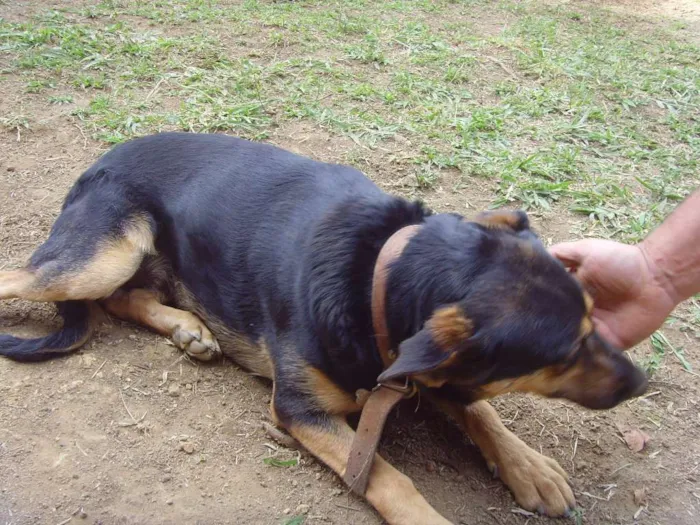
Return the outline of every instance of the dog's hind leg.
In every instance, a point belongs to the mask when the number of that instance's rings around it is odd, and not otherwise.
[[[18,298],[32,288],[36,281],[36,276],[26,269],[20,269],[9,271],[0,271],[0,300]]]
[[[221,354],[218,343],[211,332],[200,318],[192,313],[163,305],[158,295],[151,290],[139,289],[119,290],[102,302],[107,311],[118,318],[133,321],[146,326],[161,334],[172,338],[173,342],[190,356],[202,361],[207,361]]]
[[[130,279],[137,271],[145,255],[154,252],[154,235],[152,223],[145,215],[128,215],[120,211],[91,214],[81,208],[73,209],[69,207],[58,218],[47,241],[36,250],[25,268],[12,271],[0,272],[0,299],[16,298],[33,301],[56,302],[64,322],[64,328],[55,333],[38,339],[22,339],[8,335],[0,335],[0,354],[19,360],[38,360],[56,356],[74,349],[87,340],[91,329],[91,302],[109,296]]]
[[[0,273],[0,299],[16,298],[33,301],[50,302],[77,300],[97,300],[108,296],[129,280],[136,272],[146,254],[155,252],[150,222],[145,217],[135,216],[128,219],[114,232],[106,233],[93,239],[86,239],[78,224],[68,232],[53,233],[46,242],[36,250],[26,268]]]

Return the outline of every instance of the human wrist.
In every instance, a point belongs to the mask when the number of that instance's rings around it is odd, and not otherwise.
[[[660,290],[675,306],[695,293],[692,291],[688,292],[681,279],[679,279],[679,273],[673,262],[673,257],[666,253],[664,249],[655,242],[653,238],[647,238],[636,246],[641,252],[650,280],[650,285]]]

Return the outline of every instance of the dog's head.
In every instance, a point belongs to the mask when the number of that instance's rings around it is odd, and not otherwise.
[[[505,211],[480,214],[474,222],[468,222],[456,216],[440,215],[432,217],[407,246],[401,258],[392,265],[388,285],[388,319],[392,335],[401,335],[397,358],[380,376],[380,381],[408,377],[455,400],[469,402],[513,391],[532,392],[548,397],[566,398],[588,408],[605,409],[644,392],[647,382],[644,374],[620,351],[610,346],[596,333],[591,318],[593,302],[576,279],[549,253],[531,230],[526,213]],[[391,313],[397,304],[404,304],[411,294],[414,298],[412,306]],[[416,296],[408,290],[420,288]],[[402,334],[402,326],[413,325]]]

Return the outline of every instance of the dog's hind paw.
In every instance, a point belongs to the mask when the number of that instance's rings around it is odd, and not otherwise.
[[[219,345],[215,338],[208,328],[202,323],[184,323],[186,324],[176,326],[172,334],[172,339],[176,346],[182,350],[188,355],[193,358],[202,361],[209,361],[221,354]]]
[[[499,476],[512,492],[518,504],[523,508],[529,511],[541,513],[552,517],[567,516],[575,506],[575,498],[568,481],[568,475],[555,460],[545,456],[532,449],[514,435],[510,435],[507,443],[499,443],[497,450],[497,457],[487,460],[489,467],[494,474]]]

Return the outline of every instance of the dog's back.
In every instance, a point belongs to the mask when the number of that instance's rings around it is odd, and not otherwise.
[[[55,301],[66,318],[66,329],[58,339],[41,338],[28,343],[10,336],[0,337],[0,348],[8,355],[18,358],[62,353],[63,347],[72,349],[82,343],[89,328],[86,321],[87,309],[78,299],[98,300],[109,296],[144,270],[159,268],[175,303],[186,301],[187,309],[202,312],[235,333],[246,333],[253,341],[259,336],[256,327],[262,327],[266,310],[285,315],[283,302],[290,297],[303,260],[302,252],[318,222],[343,201],[369,207],[390,199],[360,172],[348,167],[317,162],[272,146],[223,135],[165,133],[132,140],[109,151],[80,177],[67,196],[48,240],[33,253],[28,268],[0,275],[0,296]]]

